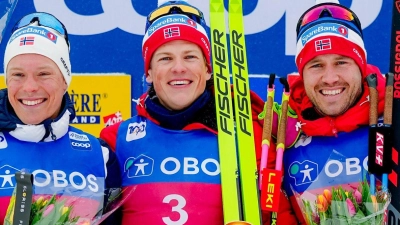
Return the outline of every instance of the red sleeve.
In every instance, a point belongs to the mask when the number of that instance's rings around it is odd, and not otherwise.
[[[100,133],[100,138],[103,140],[111,147],[112,151],[114,151],[115,153],[117,135],[119,126],[120,126],[121,122],[115,124],[104,128]]]
[[[258,169],[261,161],[262,134],[263,120],[258,120],[258,116],[262,111],[264,106],[264,102],[262,99],[252,92],[251,91],[253,125],[255,145],[257,162],[257,167]],[[280,202],[278,214],[277,225],[295,225],[299,223],[294,213],[291,205],[289,200],[283,192],[281,192],[280,197]],[[276,156],[276,148],[275,144],[272,140],[268,155],[268,162],[267,164],[268,168],[273,169],[275,168]],[[271,212],[262,211],[263,225],[270,225]]]

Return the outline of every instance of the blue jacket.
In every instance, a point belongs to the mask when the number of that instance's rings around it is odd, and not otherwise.
[[[82,211],[82,215],[94,216],[97,211],[103,208],[107,198],[109,188],[120,188],[120,175],[118,162],[115,155],[104,141],[69,125],[75,115],[74,107],[67,92],[64,96],[59,116],[54,119],[48,119],[37,125],[26,125],[17,117],[8,100],[7,90],[3,88],[0,92],[0,221],[3,221],[9,200],[15,185],[15,172],[23,170],[34,174],[34,194],[52,195],[56,194],[61,195],[72,201],[81,202],[73,206],[77,210]],[[105,224],[118,224],[112,216]]]

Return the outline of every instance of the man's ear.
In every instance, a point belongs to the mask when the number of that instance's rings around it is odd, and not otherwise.
[[[212,73],[207,70],[206,80],[210,80]]]
[[[149,69],[146,76],[146,82],[148,83],[152,83],[153,82],[152,75],[152,71],[153,70]]]
[[[67,92],[68,88],[68,85],[64,79],[64,84],[63,88],[64,92]]]

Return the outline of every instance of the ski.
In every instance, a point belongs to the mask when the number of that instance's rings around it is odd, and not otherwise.
[[[228,47],[226,34],[225,9],[223,0],[210,0],[210,21],[213,65],[218,131],[218,141],[220,161],[222,194],[224,213],[224,222],[241,221],[249,222],[254,225],[260,224],[261,220],[257,184],[257,171],[254,140],[248,76],[246,51],[243,24],[242,4],[241,0],[233,0],[229,1],[229,16],[231,63],[229,63],[228,52]],[[231,83],[229,65],[232,65],[233,81],[235,100],[232,106]]]
[[[218,127],[218,142],[221,173],[221,180],[224,220],[224,223],[235,221],[239,221],[243,217],[241,209],[241,198],[237,159],[235,131],[230,82],[229,64],[225,17],[225,9],[223,0],[210,0],[210,27],[214,83],[217,121]]]
[[[392,172],[388,175],[389,182],[388,187],[392,197],[387,218],[387,224],[398,224],[400,220],[400,202],[399,179],[400,167],[399,163],[400,139],[395,137],[400,137],[400,120],[397,115],[400,115],[400,46],[400,0],[392,0],[392,20],[391,41],[389,73],[390,71],[394,74],[393,97],[392,125],[393,129],[393,138],[392,161],[393,159],[392,168]]]
[[[242,205],[244,221],[249,222],[253,225],[260,224],[261,220],[259,199],[258,174],[256,160],[252,118],[248,72],[246,48],[243,15],[243,11],[242,0],[229,0],[229,15],[228,13],[229,23],[230,51],[232,72],[232,78],[234,89],[234,109],[236,121],[237,146],[239,166],[239,172],[242,197]]]

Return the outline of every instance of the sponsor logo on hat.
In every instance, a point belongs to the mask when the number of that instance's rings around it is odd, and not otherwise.
[[[34,34],[39,35],[46,38],[54,43],[57,43],[57,36],[53,33],[46,29],[42,27],[38,27],[28,26],[29,27],[22,28],[13,34],[10,39],[9,42],[10,43],[19,36],[29,34]]]
[[[326,38],[328,39],[323,39],[315,41],[315,49],[318,53],[318,51],[328,50],[332,49],[331,42],[330,38]]]
[[[149,36],[157,30],[162,27],[173,24],[178,24],[189,25],[196,28],[197,26],[196,22],[183,15],[176,14],[174,15],[166,16],[162,17],[157,20],[148,28],[147,32],[148,36]]]
[[[164,29],[164,37],[165,39],[175,37],[179,37],[180,35],[180,31],[179,27],[172,27]]]
[[[34,37],[30,36],[26,36],[28,37],[22,37],[20,40],[20,46],[29,45],[34,45]]]
[[[68,76],[70,76],[70,71],[64,59],[61,57],[60,59],[63,65],[66,70]]]
[[[191,19],[189,19],[188,18],[187,23],[193,27],[196,27],[197,26],[195,21]]]
[[[322,35],[330,33],[333,34],[337,34],[341,36],[348,37],[348,28],[344,27],[343,25],[331,23],[323,23],[312,27],[306,31],[304,33],[301,37],[301,39],[303,46],[309,41],[307,40],[309,40],[318,35]]]

